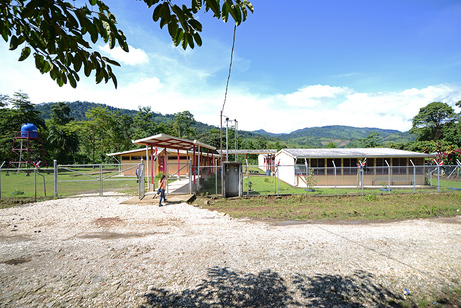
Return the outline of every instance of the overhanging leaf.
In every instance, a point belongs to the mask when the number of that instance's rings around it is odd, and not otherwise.
[[[26,46],[26,47],[23,48],[21,52],[20,59],[19,57],[18,61],[22,61],[26,59],[27,59],[30,54],[31,50],[30,48]]]

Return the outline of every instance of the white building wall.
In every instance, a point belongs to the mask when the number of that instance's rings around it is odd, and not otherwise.
[[[280,162],[279,167],[279,173],[278,175],[280,179],[281,180],[290,185],[296,186],[294,185],[298,184],[296,182],[294,166],[295,165],[295,161],[293,157],[282,150],[280,152],[276,154],[275,160],[276,164]]]
[[[259,154],[258,157],[258,165],[259,169],[260,169],[265,172],[266,171],[265,168],[265,160],[266,154]]]

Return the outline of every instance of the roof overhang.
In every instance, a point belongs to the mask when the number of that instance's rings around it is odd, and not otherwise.
[[[238,149],[237,152],[238,155],[251,154],[257,154],[255,155],[264,154],[276,154],[278,150],[274,149],[262,149],[258,150],[254,149],[248,150],[242,149]],[[229,154],[234,155],[236,151],[235,150],[227,150],[229,151],[223,150],[222,153],[226,155],[226,151]],[[216,151],[219,153],[221,153],[220,149]]]
[[[282,149],[277,155],[284,153],[296,159],[309,158],[389,158],[393,157],[422,158],[436,157],[432,154],[415,152],[386,148],[334,148],[332,149]]]
[[[145,138],[136,140],[132,140],[133,144],[163,148],[171,149],[188,150],[199,147],[209,149],[214,151],[216,148],[210,145],[194,140],[195,141],[180,138],[164,134],[160,134],[152,136]]]

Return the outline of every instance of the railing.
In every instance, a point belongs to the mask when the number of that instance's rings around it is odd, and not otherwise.
[[[273,166],[243,165],[242,178],[242,190],[244,195],[273,195],[296,194],[331,195],[341,195],[379,193],[443,192],[461,190],[461,161],[456,165],[446,166],[429,165],[417,166],[412,163],[408,166],[384,166],[342,167],[333,165],[333,167],[311,167],[306,164]],[[27,196],[35,199],[46,195],[54,197],[84,195],[97,195],[101,196],[120,192],[143,195],[142,189],[146,183],[142,179],[137,182],[132,169],[137,168],[138,164],[128,166],[115,164],[80,165],[60,165],[55,163],[53,168],[17,169],[4,169],[4,162],[0,167],[0,198],[5,197]],[[173,173],[169,178],[176,177],[181,173],[181,179],[189,179],[189,192],[194,193],[218,196],[222,194],[221,171],[221,166],[204,166],[196,167],[193,174],[184,170],[190,165],[184,165]],[[127,176],[121,174],[133,174],[133,176]],[[43,181],[43,191],[41,187]]]

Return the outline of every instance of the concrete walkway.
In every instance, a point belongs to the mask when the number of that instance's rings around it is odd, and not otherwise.
[[[173,182],[168,183],[168,185],[166,193],[166,197],[169,203],[178,203],[187,202],[193,198],[194,194],[189,193],[189,178],[181,178]],[[137,196],[122,203],[124,204],[157,204],[159,201],[159,195],[157,195],[157,190],[153,191],[146,191],[145,197],[141,201]]]
[[[169,182],[167,188],[166,192],[168,195],[173,194],[189,194],[189,179],[187,178],[180,178],[180,179],[173,182]]]

